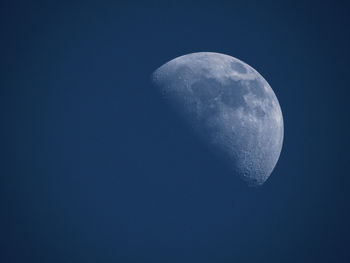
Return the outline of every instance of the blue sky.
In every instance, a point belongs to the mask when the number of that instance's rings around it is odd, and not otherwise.
[[[349,222],[348,160],[349,134],[348,98],[349,54],[349,5],[344,1],[215,1],[190,2],[56,1],[3,2],[0,7],[1,43],[2,50],[0,87],[2,132],[0,255],[1,262],[292,262],[348,262]],[[270,179],[261,188],[251,188],[237,178],[199,141],[164,103],[150,84],[151,72],[166,62],[181,55],[202,51],[208,51],[228,54],[244,61],[261,73],[276,93],[283,111],[285,134],[281,157]]]

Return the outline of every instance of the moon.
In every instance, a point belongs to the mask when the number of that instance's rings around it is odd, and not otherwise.
[[[178,57],[157,68],[152,75],[152,82],[159,90],[165,99],[173,106],[199,137],[205,143],[224,161],[228,164],[234,174],[240,177],[250,185],[258,186],[263,184],[270,176],[279,158],[283,144],[284,128],[282,112],[276,95],[265,79],[253,68],[239,59],[224,54],[208,52],[199,52]]]

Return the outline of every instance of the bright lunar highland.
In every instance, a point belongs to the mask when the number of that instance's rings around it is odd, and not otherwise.
[[[234,174],[240,177],[251,185],[261,185],[266,181],[272,172],[279,158],[282,147],[284,130],[282,112],[276,96],[269,84],[257,71],[245,63],[233,57],[223,54],[208,52],[200,52],[186,55],[173,59],[156,70],[151,77],[154,84],[200,137],[220,158],[228,163]]]

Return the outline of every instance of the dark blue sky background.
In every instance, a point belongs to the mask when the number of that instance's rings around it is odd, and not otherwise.
[[[146,2],[139,3],[110,1],[4,1],[0,5],[1,54],[0,89],[1,124],[0,199],[0,262],[51,262],[258,262],[350,262],[349,223],[349,105],[349,6],[343,1],[258,1]],[[285,121],[285,139],[281,157],[270,179],[261,188],[250,188],[238,179],[198,141],[167,107],[149,83],[150,74],[165,62],[178,56],[199,51],[220,52],[239,58],[258,70],[272,86],[280,102]]]

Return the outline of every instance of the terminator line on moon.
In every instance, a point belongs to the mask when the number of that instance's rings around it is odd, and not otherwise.
[[[279,103],[272,89],[265,79],[255,70],[245,63],[233,57],[219,53],[205,52],[200,52],[181,56],[170,61],[159,68],[152,75],[153,82],[160,90],[164,96],[185,119],[204,142],[210,145],[210,148],[228,162],[234,173],[252,185],[261,185],[266,181],[272,172],[279,158],[282,147],[284,130],[282,114]]]

